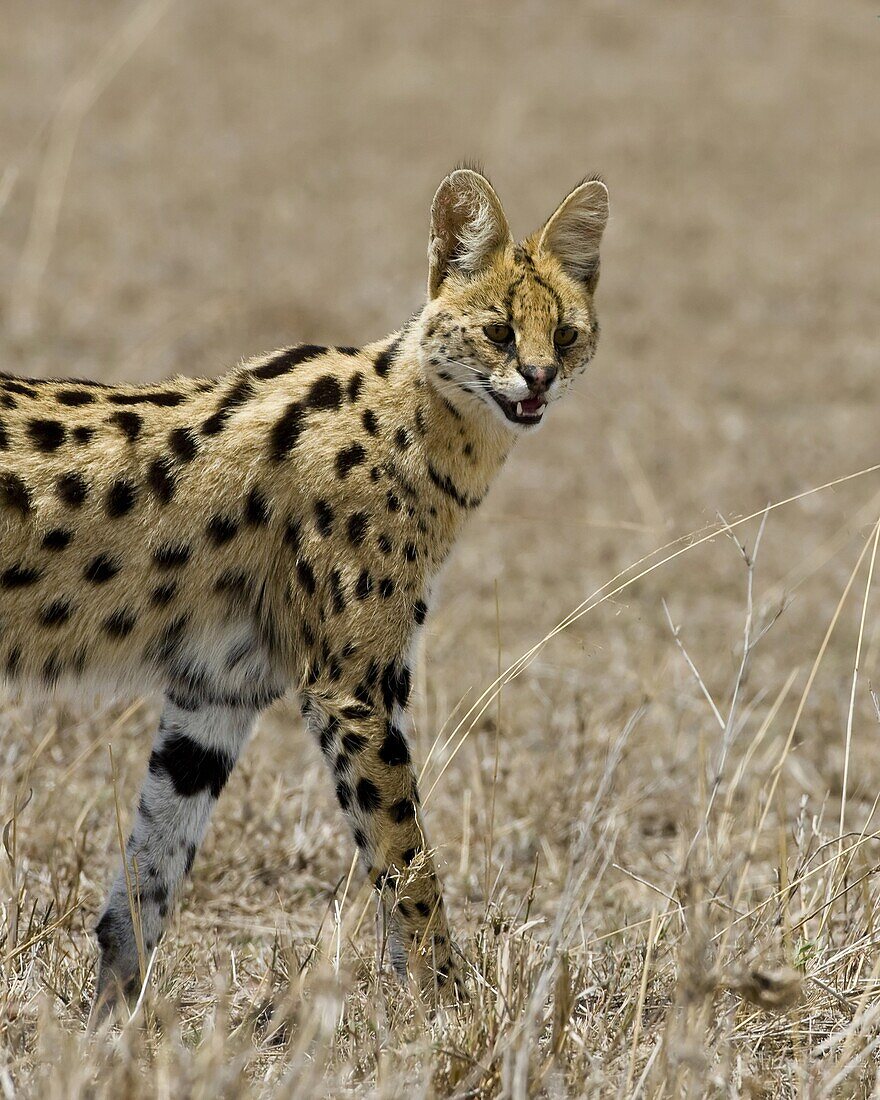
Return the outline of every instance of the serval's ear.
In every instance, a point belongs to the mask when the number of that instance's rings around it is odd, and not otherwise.
[[[443,180],[433,199],[428,255],[429,263],[428,293],[430,298],[435,298],[451,267],[469,275],[476,274],[484,268],[492,254],[511,240],[510,230],[500,200],[489,182],[482,174],[470,169],[457,169]]]
[[[568,275],[592,292],[598,280],[600,242],[607,223],[609,210],[608,189],[601,180],[591,179],[582,183],[567,196],[547,222],[539,236],[538,251],[555,257]]]

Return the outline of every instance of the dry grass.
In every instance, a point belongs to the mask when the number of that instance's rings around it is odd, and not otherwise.
[[[594,374],[551,427],[515,455],[450,566],[419,670],[415,715],[428,817],[470,977],[471,1003],[431,1015],[378,966],[375,904],[352,871],[350,845],[293,704],[272,709],[223,799],[182,908],[157,955],[140,1009],[129,1025],[89,1042],[83,1035],[95,959],[89,932],[118,849],[116,799],[125,825],[156,720],[155,700],[7,701],[0,723],[0,1090],[5,1097],[526,1096],[878,1096],[880,763],[878,529],[876,304],[878,299],[875,15],[860,4],[777,3],[717,16],[690,0],[662,10],[646,4],[317,5],[93,0],[76,5],[11,0],[0,50],[0,343],[6,370],[119,379],[217,371],[240,355],[298,339],[356,343],[395,327],[421,295],[427,202],[440,175],[461,156],[482,156],[523,230],[548,212],[568,183],[597,168],[610,180],[614,207],[601,293],[605,337]]]

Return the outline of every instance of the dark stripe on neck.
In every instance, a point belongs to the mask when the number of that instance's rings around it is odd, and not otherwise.
[[[440,474],[429,462],[428,471],[432,483],[442,492],[449,497],[461,508],[468,510],[477,508],[482,501],[483,497],[470,497],[460,491],[448,476]]]

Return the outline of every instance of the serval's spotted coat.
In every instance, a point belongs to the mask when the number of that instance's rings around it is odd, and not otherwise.
[[[391,897],[392,958],[399,973],[409,966],[423,986],[445,985],[456,972],[439,885],[427,848],[405,730],[412,650],[430,604],[432,583],[467,516],[478,506],[518,435],[532,430],[593,354],[598,328],[592,303],[608,197],[603,183],[588,180],[573,191],[539,233],[516,245],[492,186],[474,170],[457,170],[442,182],[432,208],[427,305],[398,332],[361,349],[298,345],[246,363],[216,381],[178,378],[154,387],[108,386],[80,381],[0,380],[0,665],[14,685],[94,678],[164,692],[164,709],[126,851],[127,872],[118,875],[97,930],[102,953],[96,1001],[103,1006],[136,981],[145,956],[156,946],[180,883],[189,872],[215,803],[261,711],[291,687],[298,691],[368,874]]]

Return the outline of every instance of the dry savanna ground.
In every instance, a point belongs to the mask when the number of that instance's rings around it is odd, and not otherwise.
[[[880,22],[870,4],[812,0],[719,6],[518,1],[346,5],[218,0],[5,0],[0,48],[0,368],[27,374],[153,380],[175,372],[214,374],[244,355],[299,340],[356,344],[395,328],[421,301],[429,198],[443,173],[463,156],[485,161],[518,228],[530,230],[581,175],[598,169],[610,182],[613,209],[599,294],[605,335],[591,376],[537,437],[518,449],[449,566],[418,670],[415,716],[427,816],[469,976],[470,1003],[431,1014],[377,966],[376,904],[351,871],[352,847],[292,700],[270,711],[229,787],[134,1019],[89,1043],[83,1032],[95,966],[91,929],[142,772],[157,715],[156,699],[5,699],[0,722],[0,1092],[5,1097],[880,1096],[880,812],[880,598],[877,362]]]

